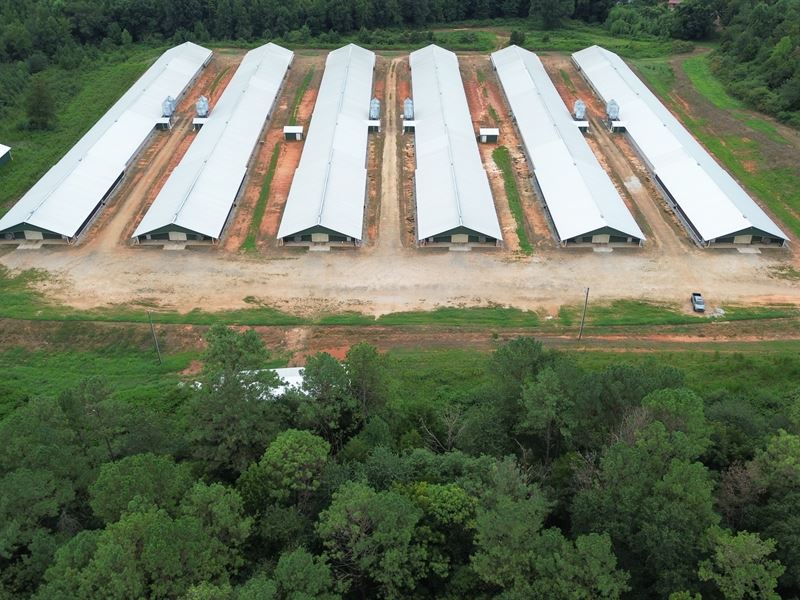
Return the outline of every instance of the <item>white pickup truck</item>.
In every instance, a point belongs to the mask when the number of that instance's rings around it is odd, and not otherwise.
[[[705,305],[704,300],[701,293],[696,292],[691,294],[691,301],[694,312],[705,312]]]

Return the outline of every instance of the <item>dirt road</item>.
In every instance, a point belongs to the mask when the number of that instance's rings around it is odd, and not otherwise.
[[[400,193],[398,160],[399,136],[400,123],[398,104],[404,100],[398,98],[396,93],[397,81],[397,68],[402,59],[394,58],[389,65],[387,80],[384,90],[385,96],[383,104],[385,108],[384,124],[385,132],[384,151],[381,175],[379,234],[376,249],[381,254],[385,255],[402,250],[399,197]]]

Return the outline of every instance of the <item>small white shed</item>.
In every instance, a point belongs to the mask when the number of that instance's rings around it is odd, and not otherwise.
[[[481,143],[497,143],[499,139],[499,128],[480,128],[478,138]]]
[[[300,141],[303,139],[304,129],[302,126],[288,125],[283,127],[283,134],[285,140],[296,141]]]

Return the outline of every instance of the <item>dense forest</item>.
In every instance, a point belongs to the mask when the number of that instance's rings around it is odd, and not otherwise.
[[[247,42],[272,38],[290,44],[338,43],[342,35],[357,34],[356,40],[369,46],[390,43],[413,44],[432,39],[429,29],[441,24],[467,22],[490,25],[493,19],[503,19],[523,37],[528,28],[556,28],[566,19],[600,24],[615,36],[638,38],[673,38],[695,40],[721,36],[722,42],[715,65],[733,93],[759,109],[795,123],[800,105],[800,0],[687,0],[671,11],[664,0],[631,0],[623,4],[610,0],[304,0],[289,2],[274,0],[62,0],[55,2],[40,0],[0,0],[0,116],[27,94],[35,94],[34,105],[47,100],[48,94],[35,86],[35,75],[52,65],[65,70],[77,69],[100,53],[135,42],[162,44],[190,40],[202,43],[227,40]],[[47,126],[49,122],[31,118],[29,125]]]
[[[414,374],[401,380],[375,348],[364,343],[352,347],[342,363],[324,352],[308,358],[302,388],[278,389],[274,372],[262,369],[270,354],[257,334],[215,326],[207,335],[208,346],[196,378],[137,404],[119,397],[101,380],[92,377],[52,398],[16,389],[19,400],[0,420],[0,598],[75,599],[182,598],[206,600],[380,598],[562,599],[617,598],[726,599],[798,597],[800,580],[800,389],[750,395],[721,391],[704,398],[687,388],[681,371],[653,362],[635,366],[619,362],[595,371],[579,367],[572,355],[550,350],[528,337],[501,344],[486,360],[484,383],[457,392],[442,383],[424,395],[414,388]]]

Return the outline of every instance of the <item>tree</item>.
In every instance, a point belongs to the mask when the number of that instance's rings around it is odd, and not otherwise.
[[[0,507],[0,512],[7,518],[0,521],[3,530],[0,554],[7,556],[6,552],[35,533],[30,527],[38,527],[45,524],[47,517],[61,514],[84,489],[93,476],[92,470],[73,431],[57,403],[44,399],[33,399],[0,421],[0,477],[5,481]]]
[[[559,447],[561,441],[570,439],[571,431],[574,426],[572,416],[573,402],[562,388],[558,377],[551,367],[541,370],[535,381],[530,381],[523,387],[522,396],[524,412],[517,429],[523,432],[531,432],[541,439],[544,450],[544,463],[549,466],[553,450]]]
[[[128,508],[129,503],[135,499],[155,504],[173,514],[182,497],[192,485],[193,479],[189,468],[185,465],[176,464],[171,457],[158,456],[149,453],[124,458],[116,462],[104,464],[97,479],[89,488],[91,506],[95,514],[106,523],[116,522]]]
[[[49,129],[54,125],[56,116],[56,110],[55,99],[48,83],[43,77],[34,77],[32,80],[26,103],[26,112],[28,119],[29,126],[33,129]]]
[[[652,392],[642,400],[642,406],[649,410],[651,417],[663,424],[673,439],[670,443],[677,448],[681,448],[686,458],[695,458],[701,456],[711,444],[711,428],[706,419],[704,411],[704,400],[695,393],[687,389],[665,389]]]
[[[477,505],[477,499],[471,496],[460,486],[454,483],[438,484],[419,481],[405,486],[396,485],[395,490],[411,500],[422,510],[422,517],[415,533],[416,542],[427,549],[426,569],[439,581],[448,578],[456,567],[467,562],[472,541]]]
[[[324,558],[316,557],[301,547],[291,552],[282,554],[275,569],[274,578],[279,597],[295,600],[335,600],[341,597],[335,592],[335,585],[330,568]]]
[[[499,587],[503,592],[503,597],[516,599],[541,598],[570,600],[574,598],[601,598],[618,599],[627,589],[628,574],[618,570],[610,539],[607,535],[592,534],[578,537],[574,543],[568,540],[556,529],[541,530],[548,509],[546,501],[540,496],[523,500],[504,499],[493,509],[482,513],[477,520],[476,551],[472,558],[473,568],[483,580]]]
[[[303,385],[297,409],[297,421],[301,428],[311,429],[328,441],[336,453],[342,448],[355,427],[358,404],[351,391],[349,379],[344,366],[328,353],[319,353],[308,358],[304,371]]]
[[[572,15],[575,9],[575,0],[532,0],[530,7],[529,16],[539,18],[546,29],[554,29],[561,21],[561,20]]]
[[[278,597],[277,586],[275,582],[264,574],[260,574],[251,578],[235,591],[235,596],[236,600],[277,600]]]
[[[509,45],[516,45],[521,47],[524,46],[526,36],[524,31],[518,30],[513,30],[510,35]]]
[[[200,519],[192,516],[171,517],[165,510],[151,507],[125,514],[118,522],[109,525],[94,538],[86,539],[79,554],[58,552],[56,562],[46,575],[48,584],[43,593],[44,599],[48,588],[76,590],[75,598],[118,600],[129,598],[157,598],[178,597],[186,593],[192,585],[203,582],[224,584],[235,570],[235,564],[231,564],[229,552],[220,552],[221,543],[205,530]]]
[[[713,510],[712,495],[713,484],[707,469],[695,460],[690,449],[669,433],[661,422],[655,421],[636,434],[632,442],[618,442],[608,449],[601,459],[598,471],[592,475],[590,484],[576,494],[572,509],[574,529],[578,532],[608,532],[622,567],[631,573],[634,588],[642,593],[668,595],[671,591],[696,588],[696,563],[700,560],[707,529],[718,523],[719,518]]]
[[[346,355],[345,369],[349,378],[353,397],[358,401],[361,419],[364,422],[385,404],[388,394],[384,358],[373,345],[362,342],[351,347]]]
[[[674,37],[690,40],[698,40],[708,38],[713,31],[716,14],[711,0],[685,0],[676,7],[674,17],[674,28],[673,33]]]
[[[779,562],[768,558],[775,551],[775,541],[770,539],[762,540],[759,535],[741,531],[734,536],[730,531],[714,527],[709,533],[713,546],[712,558],[700,562],[698,574],[702,581],[712,581],[727,600],[744,600],[749,598],[763,600],[778,600],[781,596],[775,592],[779,577],[784,573],[784,567]]]
[[[278,435],[268,448],[258,463],[251,464],[240,479],[238,485],[251,512],[263,511],[269,503],[296,504],[303,506],[307,503],[311,495],[320,486],[320,478],[330,451],[330,445],[323,439],[307,431],[290,429]]]
[[[344,484],[335,492],[330,506],[320,514],[316,529],[325,549],[324,555],[330,562],[340,582],[346,586],[351,584],[363,591],[374,586],[384,597],[398,597],[405,591],[413,589],[425,562],[425,550],[414,543],[415,528],[423,513],[410,500],[394,492],[377,492],[363,483],[349,482]]]
[[[269,355],[258,335],[252,329],[241,333],[223,326],[213,326],[207,335],[208,347],[205,356],[203,389],[187,403],[185,416],[187,440],[194,458],[200,462],[209,473],[227,481],[233,481],[255,460],[262,455],[269,442],[284,426],[281,414],[272,399],[272,391],[279,383],[275,373],[263,368]]]
[[[776,557],[786,568],[780,579],[781,588],[794,589],[800,588],[800,514],[795,508],[800,502],[800,437],[779,429],[777,434],[769,439],[764,449],[758,451],[748,468],[753,480],[748,493],[739,498],[742,514],[741,525],[750,531],[761,533],[762,537],[776,540]]]

